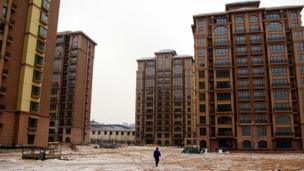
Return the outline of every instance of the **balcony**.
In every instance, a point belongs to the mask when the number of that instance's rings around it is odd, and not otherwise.
[[[15,12],[17,8],[17,5],[13,3],[11,7],[11,10]]]
[[[5,55],[4,59],[7,61],[11,58],[9,57],[11,57],[9,52],[6,52]]]
[[[259,119],[255,120],[255,123],[267,123],[267,120],[265,119]]]
[[[11,19],[10,18],[9,25],[11,28],[15,26],[15,20]]]
[[[271,59],[270,62],[272,64],[287,64],[288,62],[289,61],[285,58],[280,58],[276,59]]]
[[[37,127],[28,127],[28,131],[31,132],[35,132],[37,129]]]

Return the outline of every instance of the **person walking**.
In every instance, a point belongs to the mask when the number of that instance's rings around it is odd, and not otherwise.
[[[160,156],[161,156],[160,152],[157,146],[156,148],[153,155],[155,160],[156,168],[158,165]]]

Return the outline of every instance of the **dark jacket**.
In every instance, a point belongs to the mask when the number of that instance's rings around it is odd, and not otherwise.
[[[155,159],[159,159],[159,158],[161,155],[159,149],[158,151],[158,147],[154,152],[153,156],[154,156]]]

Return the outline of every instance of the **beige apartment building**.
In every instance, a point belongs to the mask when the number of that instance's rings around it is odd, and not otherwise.
[[[226,4],[226,10],[222,12],[206,13],[193,16],[194,23],[192,27],[194,39],[195,55],[196,90],[196,112],[198,116],[198,137],[200,146],[215,150],[220,148],[225,149],[251,150],[304,150],[304,44],[303,28],[300,14],[304,6],[287,6],[263,8],[259,7],[260,1],[247,1],[243,2]]]
[[[2,0],[0,3],[1,16],[0,14],[0,106],[0,144],[21,145],[28,144],[38,146],[47,146],[48,142],[49,114],[49,97],[51,89],[51,79],[56,37],[59,7],[60,0]]]
[[[136,80],[136,132],[136,143],[141,145],[146,144],[171,145],[183,145],[185,138],[193,138],[195,135],[194,122],[195,124],[194,109],[194,72],[193,68],[194,64],[193,57],[188,55],[177,55],[176,50],[167,49],[155,52],[155,57],[142,58],[137,60],[138,66]]]
[[[50,112],[50,116],[49,141],[52,142],[56,141],[77,144],[86,144],[90,142],[90,122],[91,106],[92,86],[93,70],[94,56],[96,43],[84,33],[80,31],[73,32],[69,31],[57,33],[55,56],[53,63],[54,63],[52,75],[51,94],[49,98],[50,102],[49,108]]]

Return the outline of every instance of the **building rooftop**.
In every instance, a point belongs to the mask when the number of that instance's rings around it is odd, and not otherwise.
[[[241,1],[239,2],[235,2],[226,4],[226,6],[225,10],[228,11],[232,9],[236,9],[244,7],[258,8],[260,4],[260,1]]]
[[[176,54],[176,51],[171,49],[162,49],[164,50],[160,50],[156,52],[154,53],[156,54],[167,53],[171,53]]]
[[[80,34],[87,38],[88,39],[92,42],[93,42],[96,47],[97,43],[86,34],[82,31],[61,31],[63,32],[58,32],[57,35],[63,35],[76,34]]]
[[[127,130],[131,131],[135,129],[130,127],[129,127],[125,125],[117,124],[105,124],[99,123],[93,120],[93,121],[90,122],[91,129],[97,129],[97,128],[105,130]]]

